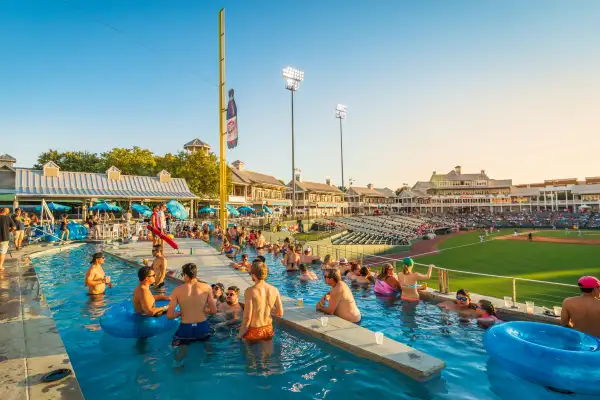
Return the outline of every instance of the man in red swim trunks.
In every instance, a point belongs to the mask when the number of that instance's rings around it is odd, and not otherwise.
[[[283,307],[278,289],[271,285],[264,282],[268,274],[268,268],[264,262],[257,260],[252,263],[250,274],[255,285],[245,290],[244,294],[245,304],[242,322],[237,339],[244,339],[250,342],[265,341],[270,341],[274,335],[274,331],[272,325],[272,316],[283,316]]]

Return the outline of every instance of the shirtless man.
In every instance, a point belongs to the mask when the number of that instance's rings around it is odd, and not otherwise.
[[[469,291],[465,289],[459,289],[456,293],[456,300],[453,301],[449,300],[442,302],[436,305],[438,307],[452,311],[458,312],[461,318],[476,318],[477,316],[476,309],[477,311],[477,306],[473,304],[471,300]]]
[[[361,315],[353,297],[352,293],[346,283],[342,281],[339,270],[327,270],[325,273],[325,283],[332,287],[331,291],[320,300],[316,307],[317,310],[331,315],[335,315],[350,322],[357,323],[361,321]],[[324,305],[328,302],[327,306]]]
[[[151,266],[154,271],[155,275],[155,280],[152,286],[159,291],[164,290],[164,280],[166,275],[167,265],[167,259],[163,256],[161,246],[159,245],[154,245],[152,250],[152,254],[154,259]],[[143,259],[143,264],[147,267],[149,263],[147,259]]]
[[[320,256],[315,256],[311,255],[311,248],[306,248],[300,258],[300,262],[306,264],[311,264],[320,261]]]
[[[245,305],[242,322],[237,339],[244,339],[250,342],[263,341],[271,341],[274,336],[274,331],[272,325],[272,315],[280,317],[284,314],[283,307],[278,289],[264,281],[269,273],[265,262],[256,261],[252,263],[251,272],[251,277],[254,283],[254,286],[247,288],[244,294]]]
[[[92,255],[91,265],[87,271],[85,279],[84,286],[88,287],[88,295],[99,295],[104,294],[107,285],[111,286],[110,281],[110,277],[105,275],[105,273],[102,267],[105,261],[103,253],[99,252]]]
[[[187,345],[197,341],[207,341],[210,337],[211,331],[207,320],[206,313],[211,314],[216,314],[217,310],[210,286],[197,280],[197,268],[195,264],[191,263],[187,263],[182,266],[182,275],[185,282],[173,290],[167,312],[167,319],[182,318],[178,329],[173,337],[172,347],[183,346],[175,352],[175,360],[181,364],[187,352]],[[180,308],[180,312],[175,311],[177,304]]]
[[[147,316],[159,316],[163,314],[167,311],[167,306],[161,307],[156,307],[155,302],[158,300],[170,300],[171,297],[159,295],[154,296],[150,291],[150,285],[154,283],[156,279],[156,274],[152,267],[144,266],[138,270],[138,278],[140,282],[133,293],[133,301],[135,312]]]
[[[240,289],[236,286],[231,286],[227,288],[226,298],[226,302],[220,304],[218,308],[218,312],[233,314],[239,314],[243,311],[241,306],[239,302],[239,297]]]
[[[567,298],[563,302],[561,316],[561,325],[573,328],[581,332],[600,338],[600,281],[595,277],[589,276],[585,276],[579,279],[578,284],[582,293],[580,296]]]
[[[299,269],[301,273],[298,277],[299,280],[304,281],[313,281],[318,279],[316,275],[316,274],[311,271],[310,272],[305,264],[300,264]]]

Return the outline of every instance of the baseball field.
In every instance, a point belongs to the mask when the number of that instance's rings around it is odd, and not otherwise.
[[[486,237],[484,243],[479,243],[479,232],[457,234],[438,244],[439,253],[416,258],[417,263],[434,264],[439,267],[465,272],[449,272],[450,291],[454,291],[460,288],[465,288],[472,292],[497,297],[512,296],[513,280],[509,279],[472,275],[465,273],[470,272],[576,285],[578,278],[585,275],[600,276],[600,246],[592,241],[600,240],[599,231],[583,231],[581,238],[576,231],[533,232],[533,242],[528,240],[525,230],[521,230],[520,236],[516,238],[512,237],[513,231],[506,229],[497,234]],[[538,305],[548,306],[560,305],[565,297],[579,294],[578,288],[516,280],[517,302],[533,301]],[[437,283],[434,276],[430,285],[435,287]],[[549,238],[560,242],[545,242]],[[562,239],[573,242],[562,243]],[[418,267],[421,272],[424,267]]]

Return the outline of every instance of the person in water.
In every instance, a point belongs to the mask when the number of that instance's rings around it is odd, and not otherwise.
[[[231,286],[227,288],[226,298],[226,302],[222,303],[218,306],[218,313],[238,314],[240,315],[243,310],[239,301],[239,297],[240,289],[236,286]]]
[[[321,265],[321,269],[324,270],[337,269],[337,264],[334,260],[333,262],[331,255],[327,254],[324,258],[322,263]]]
[[[414,262],[412,258],[408,257],[403,259],[403,267],[401,273],[398,273],[397,279],[402,291],[402,300],[409,301],[419,301],[420,297],[418,291],[418,280],[427,280],[431,278],[432,273],[434,266],[433,264],[429,265],[427,274],[422,274],[411,271],[413,270]]]
[[[567,298],[563,302],[561,316],[561,325],[572,328],[584,333],[600,338],[600,279],[590,276],[584,276],[577,281],[581,292],[581,296]]]
[[[231,244],[230,240],[224,239],[223,242],[222,248],[220,254],[226,253],[224,254],[229,258],[235,258],[235,257],[238,253],[240,249],[240,247],[236,245]]]
[[[299,280],[304,281],[311,281],[318,280],[318,277],[313,272],[309,270],[305,264],[300,264],[300,265],[299,269],[301,273],[298,277]]]
[[[477,320],[478,324],[485,328],[492,326],[497,323],[502,322],[498,317],[496,313],[496,309],[494,305],[488,300],[483,299],[478,302],[476,308]]]
[[[244,339],[250,342],[263,341],[271,341],[274,336],[274,331],[272,325],[272,316],[282,317],[284,312],[280,294],[277,288],[264,282],[268,275],[268,270],[265,263],[258,261],[252,264],[251,271],[251,275],[254,285],[246,289],[244,296],[244,311],[242,321],[238,335],[238,339]]]
[[[320,260],[320,256],[315,256],[311,255],[311,250],[310,248],[306,248],[300,258],[300,263],[308,264],[312,264],[317,262]]]
[[[223,303],[227,302],[226,301],[225,291],[224,286],[222,283],[215,283],[217,284],[212,284],[211,287],[212,293],[216,303],[217,307]]]
[[[185,355],[185,346],[196,341],[205,341],[210,337],[211,331],[207,319],[206,314],[217,314],[217,308],[209,285],[197,280],[197,268],[195,264],[191,263],[187,263],[182,266],[182,275],[185,282],[174,289],[171,296],[171,300],[168,306],[167,313],[167,319],[175,319],[181,316],[181,322],[178,329],[173,337],[172,346],[176,347],[183,345],[184,347],[181,352],[176,352],[175,356],[177,361],[181,361]],[[175,311],[178,304],[181,311]]]
[[[345,275],[350,281],[354,282],[360,275],[360,266],[356,261],[352,261],[354,262],[351,262],[350,271]]]
[[[162,248],[159,244],[152,247],[152,254],[154,258],[153,262],[150,266],[154,270],[156,278],[152,286],[158,290],[164,290],[164,286],[165,284],[164,280],[166,276],[167,266],[167,259],[163,256],[162,252]],[[142,263],[146,266],[149,265],[149,261],[145,258]]]
[[[456,293],[456,301],[444,301],[436,305],[441,308],[451,310],[459,313],[461,317],[470,318],[474,318],[477,316],[476,312],[477,306],[471,302],[470,293],[465,289],[459,289]]]
[[[340,272],[337,270],[329,270],[325,272],[325,283],[331,287],[330,292],[321,298],[319,302],[316,306],[316,310],[328,314],[337,316],[350,322],[357,323],[361,321],[361,315],[351,291],[346,283],[342,281]]]
[[[104,264],[105,260],[103,253],[99,252],[92,255],[91,265],[87,270],[85,279],[84,286],[88,287],[88,295],[99,295],[104,294],[107,284],[110,288],[110,277],[105,275],[102,265]]]
[[[364,266],[360,269],[359,276],[352,282],[359,285],[369,285],[373,283],[375,283],[375,278],[372,276],[370,271],[368,267]]]
[[[234,263],[233,266],[235,269],[239,269],[243,268],[248,269],[252,266],[251,265],[248,260],[248,255],[246,254],[242,254],[241,259],[242,260],[238,263]]]
[[[261,230],[257,231],[256,246],[255,248],[257,251],[262,250],[264,249],[266,242],[264,235],[263,235]]]
[[[388,263],[383,265],[379,274],[376,281],[374,290],[376,293],[387,294],[400,290],[400,285],[396,277],[395,269],[392,265]]]
[[[282,264],[286,267],[286,271],[297,271],[300,260],[300,256],[294,246],[290,246],[287,252],[282,261]]]
[[[156,274],[153,268],[149,266],[143,266],[138,271],[138,275],[139,283],[133,293],[133,303],[135,312],[142,315],[149,316],[159,316],[164,314],[168,308],[167,306],[161,307],[156,307],[155,302],[158,300],[171,300],[169,296],[159,295],[153,295],[150,290],[150,286],[156,281]]]

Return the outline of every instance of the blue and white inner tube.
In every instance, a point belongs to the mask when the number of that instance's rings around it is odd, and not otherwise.
[[[121,338],[149,338],[169,331],[173,331],[179,326],[179,319],[171,320],[167,319],[165,315],[157,317],[144,316],[136,313],[131,301],[127,301],[115,305],[105,312],[100,319],[100,324],[103,330],[109,335]],[[156,307],[166,306],[169,302],[165,300],[156,301]]]
[[[515,321],[493,326],[484,334],[483,343],[490,357],[495,360],[512,373],[522,378],[558,391],[585,394],[600,395],[600,339],[568,328],[547,324],[531,322]]]

